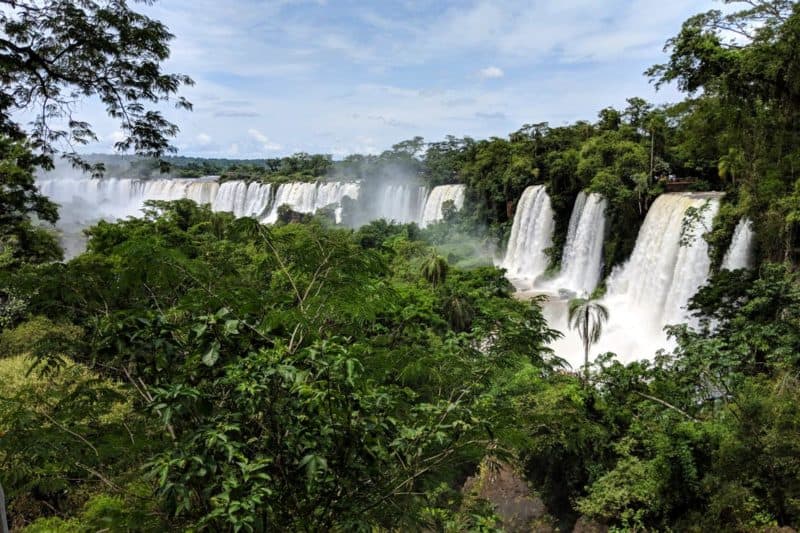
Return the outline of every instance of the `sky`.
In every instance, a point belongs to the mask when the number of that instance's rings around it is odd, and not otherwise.
[[[579,120],[595,120],[598,111],[606,106],[624,107],[627,97],[639,96],[658,103],[680,100],[680,95],[670,86],[656,92],[643,73],[648,66],[665,61],[664,42],[678,32],[685,18],[720,5],[709,0],[162,0],[151,6],[133,5],[167,25],[175,36],[166,70],[190,75],[197,84],[181,91],[194,105],[194,112],[170,111],[169,117],[182,128],[174,143],[181,155],[240,158],[278,157],[301,151],[331,154],[337,159],[353,153],[379,153],[399,141],[419,135],[432,142],[447,135],[481,137],[504,136],[527,123],[548,122],[554,127]],[[86,150],[108,152],[120,133],[97,105],[88,102],[85,108],[102,140]]]

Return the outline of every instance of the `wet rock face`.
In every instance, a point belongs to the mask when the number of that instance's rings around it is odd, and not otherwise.
[[[491,503],[495,512],[502,522],[502,528],[508,532],[535,532],[548,533],[553,532],[552,519],[548,514],[543,501],[534,494],[522,477],[517,474],[511,465],[504,462],[484,461],[481,465],[480,472],[467,480],[463,489],[466,496],[485,500]]]

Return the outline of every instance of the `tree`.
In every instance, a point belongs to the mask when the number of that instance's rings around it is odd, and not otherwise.
[[[74,114],[75,105],[80,99],[99,98],[111,118],[118,119],[124,136],[115,146],[119,151],[132,149],[138,154],[157,157],[174,150],[167,139],[177,133],[178,127],[164,118],[156,104],[172,101],[180,86],[193,83],[187,76],[162,73],[161,64],[169,55],[168,43],[173,38],[164,25],[130,9],[126,0],[54,0],[42,3],[34,0],[0,0],[0,166],[0,256],[12,256],[14,265],[21,259],[43,261],[58,258],[61,254],[53,238],[34,226],[31,216],[53,224],[58,218],[56,206],[37,191],[33,175],[35,167],[52,168],[54,155],[60,151],[75,164],[99,174],[103,168],[101,164],[90,165],[77,154],[75,147],[98,139],[90,124]],[[35,114],[31,130],[26,132],[15,114],[22,110]],[[190,102],[177,97],[176,107],[190,109]]]
[[[570,329],[577,329],[580,337],[583,343],[585,360],[584,367],[586,377],[588,378],[589,370],[589,352],[590,346],[598,341],[602,333],[603,324],[608,320],[609,314],[607,308],[595,300],[582,298],[577,298],[569,301],[568,322]]]
[[[33,0],[0,0],[0,77],[3,87],[0,97],[0,133],[19,138],[24,130],[11,114],[24,109],[36,114],[29,134],[34,148],[47,155],[55,155],[58,143],[69,147],[66,155],[74,161],[81,161],[73,147],[98,140],[90,124],[74,115],[74,105],[78,100],[98,97],[110,117],[118,119],[124,136],[115,146],[120,150],[134,149],[136,153],[157,157],[174,150],[167,139],[178,132],[178,127],[166,119],[154,106],[162,102],[174,101],[178,108],[191,109],[191,104],[182,97],[173,98],[181,86],[194,83],[185,75],[163,73],[161,63],[169,57],[169,42],[173,37],[163,24],[131,9],[126,0],[52,0],[44,3]],[[64,129],[52,125],[55,121],[65,124]]]
[[[434,253],[432,253],[424,262],[422,266],[421,272],[424,278],[435,287],[443,284],[446,279],[449,267],[446,259]]]
[[[722,178],[730,178],[731,182],[735,185],[738,177],[745,171],[747,165],[744,154],[741,151],[734,148],[730,148],[727,154],[723,155],[719,160],[718,165],[719,176]]]
[[[44,222],[54,223],[58,219],[57,206],[37,190],[33,173],[36,165],[43,160],[32,153],[28,144],[22,140],[14,140],[0,133],[0,267],[13,267],[22,262],[40,262],[61,258],[61,251],[54,237],[43,229],[32,224],[31,215]]]

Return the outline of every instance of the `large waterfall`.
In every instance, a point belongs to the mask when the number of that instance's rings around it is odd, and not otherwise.
[[[452,201],[456,209],[460,210],[463,206],[465,199],[465,185],[441,185],[433,188],[426,201],[420,222],[420,227],[425,227],[434,222],[441,220],[443,216],[442,209],[446,202]]]
[[[666,325],[691,321],[686,308],[688,301],[706,280],[710,269],[708,246],[702,235],[711,229],[713,218],[719,207],[719,196],[711,194],[666,194],[659,197],[651,207],[638,236],[634,251],[628,261],[612,273],[607,282],[608,287],[606,295],[600,302],[609,310],[610,316],[599,342],[592,348],[590,357],[594,359],[599,354],[613,351],[623,362],[652,357],[659,348],[669,348],[670,344],[663,330]],[[551,325],[565,334],[564,338],[554,344],[555,352],[575,366],[583,363],[582,347],[576,332],[567,328],[566,302],[553,302],[547,310]],[[685,227],[684,221],[689,207],[698,210],[697,220]]]
[[[747,269],[753,267],[754,253],[754,245],[755,235],[752,226],[752,222],[748,219],[742,218],[736,226],[732,240],[722,262],[721,268],[727,270]]]
[[[255,182],[248,184],[243,181],[228,181],[221,185],[217,194],[212,203],[212,209],[216,211],[229,212],[240,218],[246,216],[260,218],[266,214],[265,212],[270,205],[272,186],[268,184],[262,184]]]
[[[538,277],[548,268],[549,259],[544,251],[551,246],[554,227],[554,212],[552,208],[550,199],[543,185],[537,185],[526,188],[517,206],[506,254],[501,266],[506,269],[508,277],[517,284],[531,287]]]
[[[345,196],[349,197],[354,200],[358,198],[359,192],[359,184],[350,182],[325,182],[321,183],[309,182],[293,182],[279,185],[270,211],[262,220],[267,223],[274,223],[278,218],[278,211],[281,206],[287,205],[297,212],[306,213],[314,213],[319,209],[334,205],[337,222],[341,220],[340,204]]]
[[[378,194],[378,200],[374,209],[371,214],[372,219],[382,218],[400,223],[420,222],[425,209],[428,192],[427,187],[407,184],[387,184],[382,187]]]
[[[62,206],[59,227],[67,258],[81,253],[85,244],[82,229],[101,219],[111,220],[140,215],[145,201],[191,199],[201,204],[210,204],[213,210],[233,213],[236,217],[247,216],[254,217],[265,223],[274,223],[277,219],[280,206],[287,205],[294,211],[311,214],[322,208],[330,207],[337,222],[342,222],[344,198],[349,198],[355,202],[352,208],[356,213],[349,212],[348,224],[361,224],[377,218],[384,218],[401,223],[416,222],[423,227],[442,218],[442,206],[450,200],[457,209],[462,209],[465,198],[465,185],[448,185],[433,188],[430,193],[426,187],[412,184],[388,184],[370,188],[370,194],[361,199],[361,183],[349,181],[313,182],[292,182],[276,185],[234,180],[220,183],[217,176],[196,179],[174,178],[140,179],[114,178],[93,179],[83,174],[62,172],[58,174],[44,174],[37,179],[37,185],[43,193]]]
[[[559,275],[546,284],[553,289],[563,289],[579,295],[591,293],[599,283],[602,272],[602,256],[605,233],[607,201],[600,194],[594,193],[588,195],[582,191],[577,198],[571,215],[566,243],[562,255],[562,265]]]

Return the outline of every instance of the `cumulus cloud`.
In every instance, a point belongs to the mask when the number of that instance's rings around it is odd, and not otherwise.
[[[488,66],[478,72],[479,76],[484,79],[494,79],[501,78],[505,75],[504,71],[500,68],[495,66]]]
[[[196,136],[196,141],[201,145],[206,145],[210,144],[212,140],[210,136],[205,133],[201,133]]]
[[[182,129],[174,143],[186,155],[253,158],[288,154],[290,149],[344,155],[354,152],[380,152],[398,141],[420,135],[433,142],[449,134],[474,137],[503,136],[522,124],[544,121],[557,125],[580,119],[593,120],[598,110],[609,105],[624,106],[626,97],[639,96],[658,103],[677,99],[676,90],[667,87],[657,94],[641,73],[650,65],[664,61],[663,43],[678,32],[685,18],[716,6],[712,0],[675,0],[652,8],[652,0],[415,0],[361,3],[314,0],[239,0],[235,3],[216,0],[170,0],[140,7],[149,15],[164,22],[175,36],[167,69],[191,75],[197,84],[181,91],[195,106],[195,113],[165,111],[166,116]],[[110,141],[123,138],[100,104],[87,104],[88,120],[105,133],[103,142],[85,147],[86,151],[110,150]],[[253,124],[270,124],[266,134]]]
[[[258,130],[253,128],[248,129],[248,134],[254,139],[260,143],[264,151],[272,152],[281,150],[283,147],[282,145],[272,141],[264,134]]]

